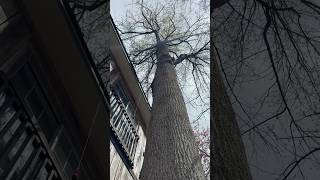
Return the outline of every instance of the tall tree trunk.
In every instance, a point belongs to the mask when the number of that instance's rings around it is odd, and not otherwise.
[[[141,180],[204,180],[204,174],[195,140],[189,120],[184,100],[177,79],[176,72],[166,45],[164,44],[158,46],[158,58],[156,74],[152,84],[153,101],[152,110],[152,118],[147,130],[147,137],[146,150],[144,156],[144,161],[141,173]]]
[[[213,144],[211,144],[212,153],[213,157],[213,162],[212,162],[214,169],[212,170],[213,180],[250,180],[252,179],[246,156],[245,149],[241,136],[240,132],[231,103],[228,96],[224,83],[221,77],[218,65],[217,58],[212,49],[211,54],[211,89],[212,93],[211,102],[211,106],[213,109],[211,112],[211,127],[213,127]]]

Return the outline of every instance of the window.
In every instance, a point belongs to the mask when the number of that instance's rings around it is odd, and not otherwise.
[[[18,71],[12,80],[16,90],[19,95],[25,102],[35,118],[39,124],[43,133],[47,139],[49,143],[51,143],[55,134],[56,134],[60,126],[51,109],[45,98],[44,94],[41,89],[30,67],[27,63]]]

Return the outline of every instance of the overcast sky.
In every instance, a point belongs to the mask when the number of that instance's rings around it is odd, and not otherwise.
[[[125,12],[130,8],[132,8],[133,7],[129,5],[132,4],[133,0],[111,0],[110,3],[110,8],[111,14],[114,20],[115,19],[120,19],[118,18],[123,17],[125,16]]]

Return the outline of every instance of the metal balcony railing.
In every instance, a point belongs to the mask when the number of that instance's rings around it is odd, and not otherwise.
[[[0,93],[0,170],[0,179],[37,179],[62,180],[61,176],[60,176],[54,163],[49,155],[45,144],[41,139],[36,129],[36,125],[34,124],[16,95],[15,94],[13,89],[6,83],[1,82]]]
[[[111,104],[111,112],[110,125],[112,132],[121,148],[120,149],[122,150],[126,157],[128,161],[130,166],[133,167],[134,156],[135,154],[139,138],[136,130],[133,124],[133,120],[130,112],[128,112],[128,106],[125,106],[120,97],[116,95],[116,92],[112,91],[111,96],[110,102]]]

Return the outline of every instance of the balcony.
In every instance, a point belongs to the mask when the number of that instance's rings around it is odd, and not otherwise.
[[[111,133],[111,137],[115,142],[115,143],[124,156],[124,158],[127,164],[131,168],[133,168],[134,157],[139,139],[138,135],[133,123],[133,118],[132,114],[129,109],[129,104],[125,105],[125,104],[117,93],[116,91],[112,90],[111,93],[111,97],[110,101],[111,105],[111,114],[110,123]]]
[[[124,84],[134,92],[131,98],[135,100],[145,98],[138,83],[138,79],[128,73],[133,73],[124,49],[120,52],[115,50],[120,48],[108,49],[110,48],[105,46],[112,42],[114,47],[122,47],[122,43],[114,28],[110,15],[106,11],[108,3],[102,3],[93,10],[81,9],[77,1],[63,0],[64,4],[71,16],[71,18],[81,44],[85,46],[84,49],[89,56],[89,66],[93,73],[100,90],[104,97],[104,101],[110,109],[110,137],[123,161],[129,169],[133,168],[136,151],[139,140],[137,129],[134,123],[134,118],[132,108],[131,100],[125,100],[116,88],[110,88],[110,61],[122,62],[116,65],[121,66],[121,74],[125,71],[125,78],[133,78],[133,80],[125,81],[133,83]],[[143,113],[141,115],[143,120],[149,119],[149,107],[145,99],[139,106]],[[82,4],[88,7],[98,5],[93,2]],[[115,57],[112,56],[112,51],[117,56]]]
[[[1,155],[0,160],[0,179],[46,179],[55,180],[62,179],[55,164],[47,150],[48,148],[39,135],[37,129],[37,125],[33,122],[14,91],[9,84],[2,81],[0,91],[0,151]]]

